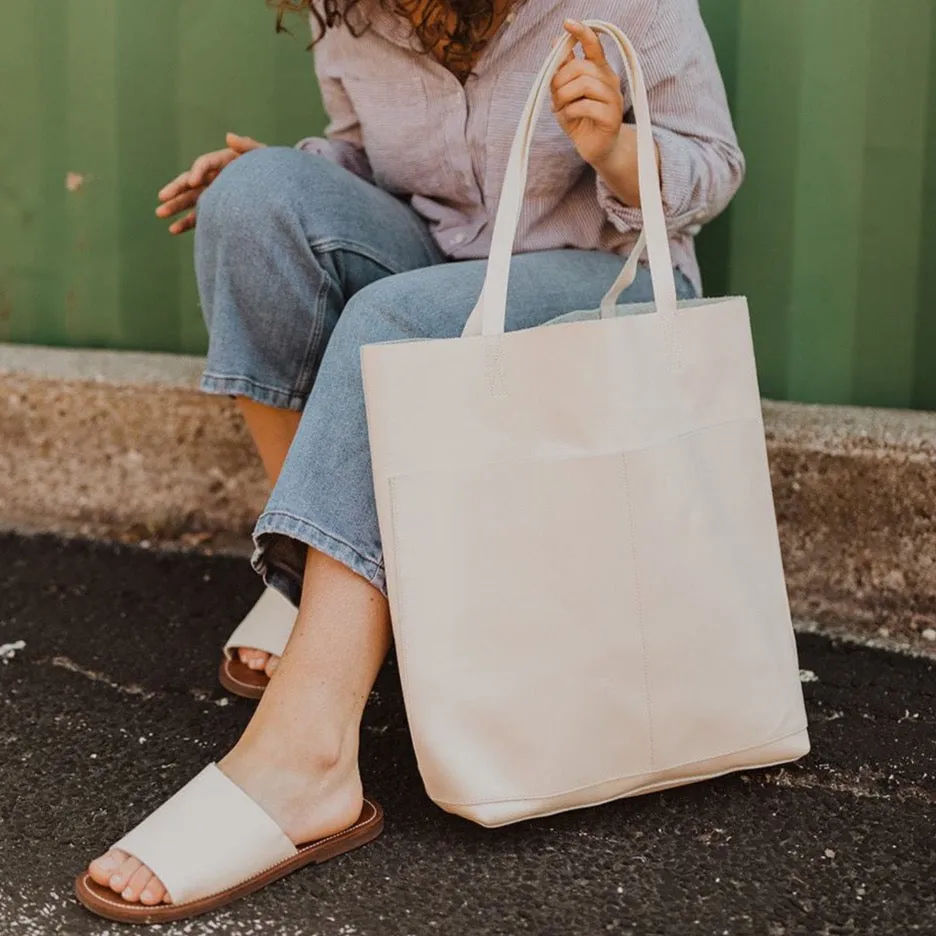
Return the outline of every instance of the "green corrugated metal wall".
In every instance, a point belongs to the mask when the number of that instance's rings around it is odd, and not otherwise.
[[[730,287],[752,296],[762,384],[766,394],[806,400],[936,408],[936,269],[932,257],[936,243],[936,4],[930,0],[742,0],[737,51],[736,114],[750,166],[748,185],[734,207],[729,253]]]
[[[153,215],[157,190],[202,151],[222,147],[224,131],[231,128],[269,142],[288,142],[321,127],[323,120],[306,45],[308,36],[299,29],[296,40],[274,34],[272,13],[259,0],[46,0],[41,3],[2,3],[0,13],[0,340],[83,346],[198,352],[206,343],[191,270],[191,236],[173,240]],[[84,185],[72,193],[65,187],[68,172],[84,176]]]
[[[741,292],[751,298],[763,390],[770,396],[803,400],[936,408],[936,264],[929,257],[936,239],[936,0],[701,0],[724,70],[750,167],[748,181],[730,214],[707,229],[700,244],[710,293]],[[191,271],[189,238],[172,241],[152,215],[155,191],[202,150],[216,147],[228,127],[270,142],[290,143],[323,124],[300,23],[296,40],[273,35],[271,17],[262,0],[48,0],[41,4],[3,4],[0,21],[0,340],[193,352],[205,347]],[[75,192],[65,186],[70,172],[83,180]]]

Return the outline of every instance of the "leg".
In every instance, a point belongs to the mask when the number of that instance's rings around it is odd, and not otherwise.
[[[359,360],[359,347],[368,343],[426,337],[457,337],[478,297],[486,269],[484,261],[445,264],[390,277],[364,289],[348,302],[323,361],[321,378],[311,394],[280,479],[254,532],[258,548],[254,562],[268,582],[298,600],[308,545],[343,562],[382,591],[384,587],[382,555],[376,519]],[[507,329],[519,329],[540,325],[573,309],[595,309],[621,269],[622,259],[611,254],[571,250],[519,255],[513,259],[508,304]],[[635,282],[622,297],[621,303],[640,303],[653,299],[649,272],[642,267]],[[677,278],[680,295],[692,296],[692,285],[680,274]]]
[[[341,831],[354,823],[362,810],[363,792],[358,767],[358,735],[363,708],[390,643],[389,615],[384,597],[345,566],[311,549],[306,566],[306,595],[315,594],[315,601],[303,601],[294,635],[284,655],[277,679],[271,682],[241,740],[219,765],[225,774],[262,806],[295,843],[311,842]],[[154,905],[168,899],[163,885],[142,863],[115,849],[89,865],[92,878],[101,885],[109,885],[126,899]]]
[[[275,485],[298,426],[300,414],[291,410],[279,409],[256,402],[246,397],[238,397],[236,401],[260,456],[271,485]],[[250,647],[237,647],[237,659],[254,671],[264,671],[270,678],[279,664],[279,657],[266,651]]]
[[[361,787],[357,767],[358,735],[364,704],[391,639],[370,473],[358,352],[363,343],[397,338],[457,335],[480,289],[484,264],[447,265],[394,277],[361,291],[348,305],[337,326],[268,509],[258,525],[258,565],[303,596],[298,621],[278,673],[240,741],[220,764],[226,773],[266,809],[296,843],[327,834],[353,822],[361,807]],[[540,324],[574,307],[594,307],[619,270],[619,260],[598,254],[563,252],[517,258],[508,322],[511,328]],[[165,891],[147,868],[113,851],[90,867],[95,880],[125,890],[126,899],[153,903],[165,898]]]
[[[348,299],[363,287],[387,275],[435,263],[441,259],[422,222],[398,200],[323,159],[291,150],[273,148],[252,152],[228,167],[206,192],[199,204],[196,234],[196,269],[202,305],[211,337],[203,386],[207,392],[235,395],[272,484],[276,482],[333,327]],[[271,672],[277,661],[258,649],[239,648],[241,663]]]
[[[260,456],[271,485],[275,485],[298,426],[300,414],[294,411],[278,409],[254,401],[246,397],[237,397],[237,403]]]

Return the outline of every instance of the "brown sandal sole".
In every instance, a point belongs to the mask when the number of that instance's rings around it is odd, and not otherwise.
[[[363,846],[375,840],[383,830],[384,820],[383,811],[379,804],[365,799],[361,816],[355,824],[344,831],[298,848],[298,854],[267,869],[231,888],[210,896],[178,905],[171,904],[149,907],[123,900],[109,888],[100,886],[85,872],[77,877],[75,883],[76,897],[83,906],[98,916],[121,923],[142,924],[157,924],[191,918],[219,908],[260,889],[301,868],[311,864],[319,864]]]
[[[225,656],[219,665],[218,676],[220,683],[228,692],[246,699],[257,700],[261,698],[270,680],[268,676],[262,671],[253,670],[238,660],[230,660]]]

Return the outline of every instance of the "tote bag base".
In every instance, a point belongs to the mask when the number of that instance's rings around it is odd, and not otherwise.
[[[793,734],[747,751],[737,752],[655,772],[620,778],[539,799],[522,798],[482,803],[450,803],[434,800],[442,809],[487,828],[496,828],[520,821],[547,817],[568,811],[602,805],[620,799],[638,796],[712,779],[740,771],[773,767],[796,761],[810,752],[810,744],[805,723],[802,729]]]

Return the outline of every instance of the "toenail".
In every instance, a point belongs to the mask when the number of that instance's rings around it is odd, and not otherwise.
[[[132,898],[132,891],[128,886],[122,893],[121,895],[123,899],[128,900]]]
[[[153,895],[149,890],[144,890],[141,895],[141,901],[150,901],[153,899]]]
[[[119,887],[122,883],[123,879],[119,876],[116,875],[111,878],[110,883],[112,887]]]

